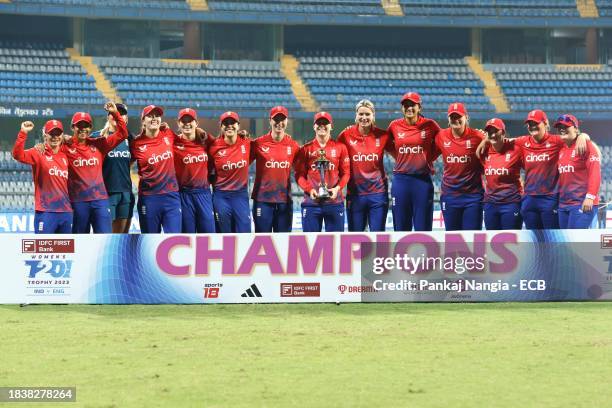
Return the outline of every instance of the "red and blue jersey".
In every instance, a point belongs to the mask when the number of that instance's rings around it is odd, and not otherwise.
[[[598,152],[593,145],[591,141],[587,141],[587,151],[581,156],[575,150],[575,141],[571,146],[564,145],[559,154],[558,164],[559,180],[559,207],[565,207],[577,205],[581,205],[586,197],[591,198],[595,205],[599,204],[599,191],[601,180],[601,159]]]
[[[522,184],[520,178],[520,174],[522,166],[522,157],[520,149],[512,142],[506,140],[500,152],[497,151],[491,147],[488,148],[488,152],[483,156],[482,161],[484,167],[485,183],[485,189],[484,202],[498,204],[502,204],[520,201],[523,190]]]
[[[46,212],[72,212],[72,208],[70,202],[68,192],[68,161],[66,155],[60,150],[55,154],[47,145],[44,153],[40,153],[37,149],[33,148],[25,150],[25,144],[27,137],[27,133],[23,132],[19,132],[12,153],[13,157],[18,161],[32,166],[32,173],[35,189],[35,211]]]
[[[307,143],[300,149],[296,158],[295,173],[297,183],[301,187],[304,192],[304,198],[303,205],[338,204],[343,203],[343,190],[346,186],[350,177],[350,161],[346,147],[344,144],[330,139],[323,148],[316,139]],[[329,166],[325,173],[325,179],[324,181],[328,188],[339,186],[340,189],[335,200],[329,199],[321,202],[317,201],[313,201],[310,197],[310,191],[313,189],[318,190],[321,183],[320,171],[316,164],[321,149],[324,149],[327,160],[329,160]]]
[[[483,184],[482,180],[483,170],[482,164],[476,155],[476,149],[482,140],[484,136],[477,130],[467,127],[461,137],[454,137],[450,128],[444,129],[440,131],[435,139],[436,153],[441,155],[443,160],[442,194],[446,196],[460,196],[464,194],[483,194]]]
[[[248,172],[250,161],[250,153],[251,139],[238,136],[234,145],[227,144],[223,137],[218,138],[212,142],[209,148],[209,160],[211,160],[211,170],[214,175],[214,186],[215,190],[228,191],[236,191],[246,189],[248,185]]]
[[[107,199],[108,196],[104,182],[102,168],[106,154],[111,151],[119,144],[127,138],[128,134],[126,125],[122,118],[117,112],[113,114],[117,124],[117,132],[105,137],[89,137],[85,139],[84,143],[79,143],[77,137],[74,136],[70,145],[62,144],[62,150],[67,156],[69,167],[69,177],[68,188],[71,202],[82,202]]]
[[[436,122],[430,119],[419,117],[415,125],[408,124],[403,118],[394,120],[389,126],[388,130],[392,143],[392,149],[396,160],[393,172],[398,173],[416,175],[428,175],[433,174],[433,163],[435,156],[435,139],[441,129]]]
[[[251,159],[256,160],[256,168],[255,179],[251,198],[256,201],[260,202],[277,203],[286,203],[291,201],[291,170],[293,166],[295,156],[299,149],[299,144],[293,139],[289,135],[285,135],[281,141],[275,141],[270,132],[254,140],[251,145]]]
[[[542,140],[538,142],[531,136],[522,136],[513,140],[520,148],[522,152],[523,164],[525,171],[525,182],[524,189],[526,195],[552,195],[558,193],[558,179],[559,175],[557,165],[559,152],[564,144],[559,135],[546,134]]]
[[[200,143],[183,138],[176,138],[174,144],[174,163],[178,185],[181,190],[209,189],[210,185],[208,179],[208,175],[209,159],[206,144]]]
[[[350,172],[351,176],[348,183],[348,195],[364,195],[380,193],[386,193],[388,190],[388,185],[383,163],[384,151],[389,148],[389,136],[387,132],[379,128],[373,127],[368,135],[362,135],[358,129],[358,124],[345,129],[338,137],[337,141],[345,145],[350,159]]]
[[[130,142],[130,148],[132,159],[137,162],[139,175],[140,179],[139,184],[139,194],[146,195],[155,195],[178,191],[178,186],[174,164],[173,153],[175,136],[171,130],[166,128],[162,130],[154,137],[148,137],[143,133],[139,136]]]

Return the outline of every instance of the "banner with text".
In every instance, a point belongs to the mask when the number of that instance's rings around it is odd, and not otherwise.
[[[612,231],[583,231],[444,232],[385,233],[186,235],[52,235],[0,234],[0,246],[3,250],[3,272],[0,278],[0,303],[94,303],[98,304],[157,303],[228,303],[480,301],[612,300]]]

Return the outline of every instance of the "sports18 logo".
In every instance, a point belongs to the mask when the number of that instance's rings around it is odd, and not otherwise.
[[[54,278],[70,278],[70,274],[73,260],[54,260],[46,261],[30,260],[24,261],[25,265],[29,267],[29,271],[28,278],[35,278],[37,274],[42,273],[46,273],[50,274]]]

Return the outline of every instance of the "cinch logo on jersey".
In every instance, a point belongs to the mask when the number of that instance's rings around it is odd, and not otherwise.
[[[198,155],[193,155],[189,154],[185,157],[183,159],[183,163],[187,164],[200,163],[207,162],[208,160],[207,154],[203,153],[202,153]]]
[[[526,162],[543,162],[551,160],[549,154],[545,153],[544,153],[537,155],[532,153],[528,155],[525,157]]]
[[[335,164],[331,162],[330,162],[327,169],[330,170],[335,170]],[[314,163],[312,163],[311,166],[310,166],[313,171],[318,171],[318,168],[316,164]]]
[[[557,167],[560,174],[567,173],[574,173],[575,171],[575,167],[569,164],[567,165]]]
[[[265,162],[265,166],[266,168],[277,169],[286,169],[290,167],[290,162],[288,161],[283,161],[269,160]]]
[[[95,157],[94,157],[87,159],[79,158],[73,161],[73,165],[76,167],[95,166],[99,165],[99,160]]]
[[[66,170],[62,170],[54,166],[53,168],[49,169],[49,174],[52,176],[57,176],[68,179],[68,171]]]
[[[504,167],[500,168],[493,168],[489,167],[485,169],[485,175],[487,176],[494,175],[501,176],[505,175],[509,175],[509,171],[508,169]]]
[[[226,162],[222,167],[222,169],[227,171],[245,167],[247,165],[247,161],[243,159],[237,162]]]
[[[402,154],[420,154],[424,153],[424,150],[422,146],[401,146],[399,149],[399,153]]]
[[[371,162],[378,161],[379,159],[379,155],[375,153],[366,154],[360,153],[359,153],[352,156],[352,160],[356,162],[362,162],[366,161],[367,162]]]
[[[451,153],[446,159],[447,163],[468,163],[472,160],[471,159],[469,155],[458,156]]]
[[[107,154],[108,157],[113,158],[131,158],[130,152],[126,150],[127,151],[112,151]]]
[[[155,164],[161,161],[172,159],[173,156],[171,151],[169,150],[168,150],[163,153],[159,155],[155,154],[146,161],[150,164]]]

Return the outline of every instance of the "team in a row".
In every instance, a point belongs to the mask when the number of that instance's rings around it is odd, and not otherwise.
[[[302,206],[302,230],[309,232],[344,230],[344,190],[347,186],[346,207],[349,231],[383,231],[390,204],[395,231],[431,230],[433,221],[433,162],[442,155],[443,164],[441,203],[446,230],[482,229],[483,213],[487,229],[521,229],[523,221],[528,229],[587,228],[595,215],[600,181],[600,152],[586,134],[580,134],[576,117],[564,114],[554,124],[560,135],[550,135],[547,116],[540,110],[531,111],[525,121],[529,135],[508,140],[503,121],[495,118],[488,121],[483,132],[469,127],[467,111],[462,103],[452,103],[448,110],[449,128],[441,129],[436,122],[421,115],[422,101],[418,94],[410,91],[401,98],[403,117],[392,122],[386,131],[375,126],[375,106],[366,99],[356,105],[355,125],[344,129],[334,141],[331,136],[333,118],[325,111],[314,116],[314,138],[301,147],[286,132],[289,113],[282,105],[270,110],[270,132],[253,140],[241,131],[238,113],[225,111],[219,119],[220,135],[216,138],[198,128],[197,113],[188,107],[178,114],[178,135],[162,121],[163,109],[152,104],[142,109],[142,133],[128,139],[126,106],[110,102],[104,105],[109,114],[107,126],[92,136],[93,121],[88,113],[78,112],[72,118],[73,138],[64,138],[61,121],[49,120],[44,127],[45,144],[25,151],[26,134],[34,128],[32,122],[23,123],[13,151],[15,159],[33,166],[36,210],[35,223],[36,233],[73,232],[127,232],[134,201],[129,173],[130,162],[137,162],[139,177],[138,213],[142,232],[251,232],[247,171],[251,162],[256,161],[252,215],[256,232],[289,232],[292,224],[291,170],[304,194]],[[385,152],[395,157],[390,203],[383,159]],[[322,149],[327,160],[324,183],[320,178]],[[320,184],[328,186],[330,198],[318,197]],[[524,187],[520,177],[521,167],[525,172]]]

